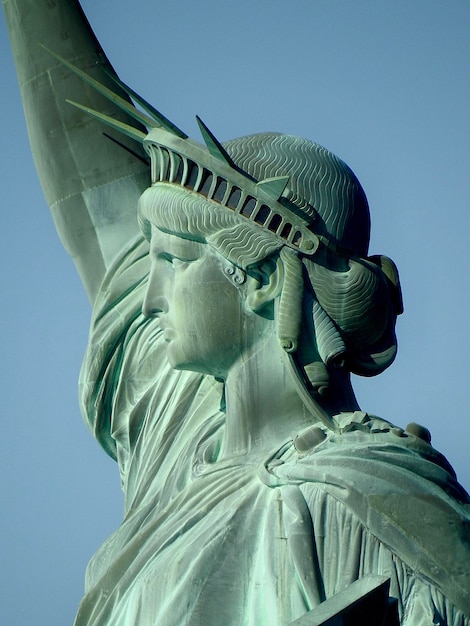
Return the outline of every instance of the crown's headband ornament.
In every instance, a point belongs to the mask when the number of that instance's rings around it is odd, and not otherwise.
[[[304,254],[313,255],[319,246],[319,238],[310,230],[318,214],[310,204],[301,208],[288,200],[288,176],[276,177],[258,181],[235,165],[223,147],[198,116],[197,119],[206,147],[194,141],[113,74],[108,75],[142,108],[144,112],[60,56],[48,50],[55,58],[139,123],[141,128],[136,128],[75,102],[67,100],[71,104],[142,144],[151,160],[151,185],[162,183],[174,184],[201,195],[209,201],[235,213],[278,238],[282,244]],[[147,133],[141,131],[142,125],[147,129]]]

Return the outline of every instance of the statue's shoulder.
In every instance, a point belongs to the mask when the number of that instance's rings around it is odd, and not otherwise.
[[[297,434],[270,471],[277,477],[279,486],[296,486],[312,519],[318,519],[317,511],[333,507],[338,519],[354,519],[372,536],[388,549],[420,577],[431,582],[447,598],[464,612],[470,611],[468,592],[470,581],[468,566],[470,555],[470,497],[457,480],[454,472],[446,458],[431,446],[429,431],[413,422],[404,429],[400,428],[381,418],[361,412],[334,416],[338,427],[337,432],[332,432],[323,427],[313,426]],[[415,559],[419,545],[419,560]],[[349,517],[343,516],[341,512],[348,512]]]
[[[412,421],[404,428],[396,425],[378,416],[361,411],[339,413],[333,417],[334,421],[337,427],[336,432],[329,431],[323,426],[315,425],[293,435],[293,447],[300,458],[306,458],[314,453],[324,455],[349,454],[361,456],[373,450],[380,450],[401,449],[404,455],[408,451],[443,466],[447,470],[453,471],[443,455],[438,452],[431,444],[431,433],[426,427]]]
[[[412,421],[404,429],[382,418],[360,411],[356,411],[333,416],[338,429],[334,432],[321,425],[313,425],[293,435],[291,443],[285,447],[277,461],[276,474],[297,483],[302,482],[314,484],[328,490],[334,485],[365,493],[371,489],[389,493],[402,490],[403,481],[409,482],[415,492],[427,492],[433,485],[460,501],[470,502],[468,495],[457,481],[453,468],[444,456],[432,446],[429,430]]]

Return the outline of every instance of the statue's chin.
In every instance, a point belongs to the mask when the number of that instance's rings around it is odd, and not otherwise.
[[[197,360],[192,358],[182,349],[176,336],[174,335],[168,339],[164,338],[168,341],[167,352],[167,358],[170,365],[173,369],[183,371],[191,371],[203,374],[211,374],[204,365]]]
[[[172,369],[182,371],[191,371],[196,373],[214,377],[220,380],[225,380],[227,375],[223,368],[215,366],[211,367],[207,363],[186,357],[182,355],[174,341],[172,341],[168,344],[167,353],[168,361]]]

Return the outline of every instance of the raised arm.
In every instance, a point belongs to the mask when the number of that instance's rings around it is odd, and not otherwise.
[[[39,177],[59,235],[64,246],[73,259],[92,303],[106,270],[119,251],[137,234],[136,207],[138,198],[148,183],[148,171],[141,144],[116,133],[114,137],[121,145],[112,140],[114,131],[67,103],[65,99],[71,99],[125,122],[130,122],[125,114],[67,69],[43,48],[41,44],[70,61],[104,84],[118,91],[107,72],[113,71],[77,0],[2,0],[14,55],[32,151]]]

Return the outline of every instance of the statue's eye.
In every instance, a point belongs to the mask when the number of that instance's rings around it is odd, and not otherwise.
[[[173,257],[171,261],[173,266],[178,269],[180,269],[186,267],[190,261],[186,261],[175,257]]]
[[[179,268],[187,265],[192,260],[177,257],[168,252],[161,252],[158,256],[158,258],[164,261],[169,263],[176,268]]]
[[[158,259],[172,264],[173,262],[174,257],[169,253],[165,252],[159,252],[157,256]]]

